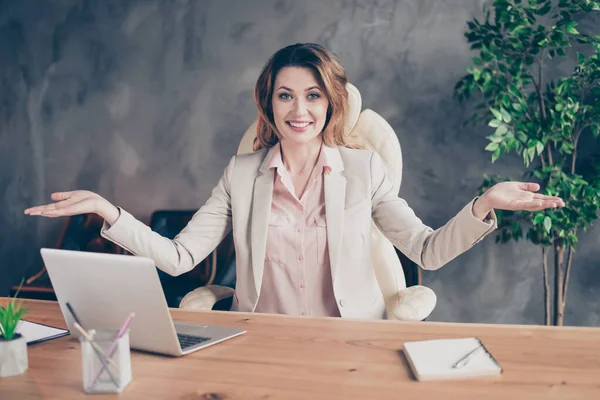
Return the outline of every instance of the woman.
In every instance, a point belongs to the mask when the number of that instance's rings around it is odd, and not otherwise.
[[[353,149],[344,136],[343,123],[347,105],[346,74],[336,57],[321,46],[314,44],[295,44],[275,52],[264,68],[255,86],[258,120],[255,153],[233,157],[209,199],[177,237],[173,240],[162,237],[124,211],[93,192],[77,191],[52,194],[53,203],[24,210],[26,214],[53,217],[95,212],[106,220],[101,234],[135,254],[152,258],[160,269],[172,275],[178,275],[190,270],[208,255],[232,228],[236,252],[237,280],[232,310],[300,315],[381,318],[384,314],[384,303],[370,260],[370,235],[372,219],[396,247],[425,269],[437,269],[471,247],[496,227],[493,209],[536,210],[565,205],[560,198],[536,194],[539,185],[532,183],[506,182],[496,185],[471,202],[443,227],[435,231],[423,224],[394,190],[379,156],[372,151]]]

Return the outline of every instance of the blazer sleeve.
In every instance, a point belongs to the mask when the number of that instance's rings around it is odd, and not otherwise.
[[[231,179],[235,164],[235,155],[231,160],[217,186],[213,189],[211,197],[207,201],[194,215],[185,228],[172,240],[164,237],[153,231],[146,225],[121,208],[120,215],[116,222],[111,226],[105,222],[101,230],[101,235],[136,255],[148,257],[154,260],[157,267],[169,274],[175,276],[188,272],[209,255],[230,231],[232,226],[231,203]]]
[[[392,182],[388,179],[386,171],[380,156],[374,151],[371,158],[371,176],[372,218],[384,235],[401,251],[408,257],[423,268],[429,270],[438,269],[479,242],[488,234],[497,228],[496,216],[493,210],[487,223],[475,217],[472,210],[473,204],[476,198],[472,200],[454,217],[439,229],[434,230],[422,222],[408,205],[406,201],[400,198],[394,191]]]

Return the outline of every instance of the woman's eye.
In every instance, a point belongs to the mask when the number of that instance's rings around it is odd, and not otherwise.
[[[319,98],[320,96],[316,93],[311,93],[308,95],[308,99],[311,100],[315,100]]]
[[[286,100],[291,98],[291,96],[287,93],[281,93],[279,96],[280,99]]]

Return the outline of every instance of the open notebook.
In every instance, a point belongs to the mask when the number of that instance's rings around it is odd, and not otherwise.
[[[18,325],[16,331],[24,337],[28,345],[64,336],[70,333],[66,330],[24,320],[21,320]]]
[[[500,376],[502,368],[488,351],[478,338],[471,338],[449,339],[409,342],[404,343],[404,352],[414,374],[418,381],[435,380],[449,380]],[[475,350],[464,365],[457,368],[453,367],[456,363]]]

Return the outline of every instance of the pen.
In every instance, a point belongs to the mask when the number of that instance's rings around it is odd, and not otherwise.
[[[66,301],[66,305],[74,320],[75,320],[74,327],[89,341],[101,364],[105,367],[108,374],[114,384],[118,387],[119,383],[108,367],[107,360],[118,370],[118,368],[110,358],[105,359],[106,355],[101,351],[98,346],[89,336],[85,330],[82,326],[78,317],[70,303]]]
[[[101,363],[105,368],[108,374],[114,385],[118,387],[119,383],[108,367],[107,360],[110,361],[115,368],[119,368],[114,365],[111,359],[105,359],[106,355],[102,353],[98,346],[91,338],[83,328],[75,321],[74,325],[76,329],[80,331],[80,332],[90,344],[95,352],[98,358]]]
[[[113,367],[118,369],[118,366],[104,353],[100,347],[82,327],[78,323],[74,323],[75,328],[76,328],[87,341],[89,341],[92,346],[103,363],[104,366],[107,366],[107,362],[111,364]]]
[[[78,323],[82,328],[83,326],[83,325],[81,321],[78,317],[73,308],[69,302],[66,302],[66,305],[68,309],[76,323]]]
[[[123,336],[127,330],[129,326],[135,315],[133,311],[126,320],[122,327],[120,329],[116,337],[111,344],[108,351],[108,358],[112,357],[117,348],[118,342]],[[102,372],[106,368],[102,365],[89,385],[90,388],[96,382]]]
[[[454,364],[452,366],[453,369],[464,367],[473,357],[477,355],[483,350],[483,347],[480,343],[480,345],[471,351],[469,353],[459,360]]]

